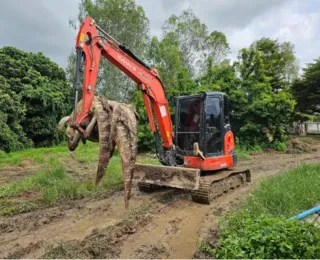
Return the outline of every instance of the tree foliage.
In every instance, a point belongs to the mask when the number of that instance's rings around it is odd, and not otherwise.
[[[209,33],[206,25],[202,23],[198,17],[194,13],[191,8],[182,12],[181,16],[172,15],[165,22],[163,26],[163,38],[172,37],[176,40],[183,64],[188,70],[191,77],[202,75],[202,69],[204,69],[207,60],[210,56],[215,63],[219,63],[224,58],[225,58],[229,51],[229,45],[225,36],[222,32],[216,31]]]
[[[241,112],[236,119],[236,132],[243,143],[251,145],[258,144],[262,145],[270,142],[285,141],[286,137],[286,128],[291,118],[295,102],[289,92],[285,89],[275,92],[272,86],[272,75],[268,75],[268,69],[269,65],[263,54],[257,49],[252,48],[248,49],[242,49],[239,53],[238,60],[235,64],[235,68],[239,72],[240,80],[240,86],[237,88],[243,92],[243,100],[237,107]]]
[[[271,86],[273,91],[277,91],[281,90],[289,85],[293,80],[297,78],[298,74],[299,65],[295,55],[294,45],[292,43],[288,42],[279,43],[277,40],[273,40],[269,38],[263,38],[251,44],[251,48],[258,50],[264,60],[264,74],[269,77]]]
[[[313,63],[308,64],[306,68],[303,69],[303,74],[301,79],[298,79],[292,84],[291,89],[294,96],[297,101],[297,105],[296,109],[298,113],[302,113],[311,115],[316,113],[320,113],[320,59],[316,59]]]
[[[5,47],[0,50],[0,101],[2,105],[0,112],[0,122],[2,130],[0,134],[0,149],[8,152],[21,149],[32,145],[39,146],[44,146],[51,145],[59,141],[59,137],[56,132],[56,124],[61,117],[69,113],[70,104],[71,88],[67,85],[64,71],[46,57],[41,53],[27,53],[12,47]]]
[[[134,52],[138,56],[145,59],[149,43],[149,22],[142,7],[136,4],[134,0],[82,0],[79,5],[79,10],[78,21],[80,25],[82,21],[88,15],[94,18],[97,24],[116,39]],[[135,86],[129,78],[117,68],[102,57],[100,64],[99,76],[97,82],[97,91],[110,99],[123,102],[133,101],[134,97]],[[73,83],[74,73],[75,70],[74,53],[72,53],[69,61],[67,70],[70,83]],[[74,29],[78,29],[76,25]]]

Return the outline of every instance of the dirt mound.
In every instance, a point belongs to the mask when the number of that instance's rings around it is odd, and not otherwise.
[[[290,138],[288,142],[287,149],[287,153],[294,154],[305,153],[309,153],[317,150],[316,149],[316,148],[310,143],[302,141],[297,138]]]
[[[114,226],[110,226],[106,228],[102,229],[96,229],[88,236],[81,242],[73,240],[61,243],[58,246],[49,248],[42,258],[66,259],[67,258],[84,258],[88,259],[95,258],[93,259],[112,258],[119,258],[121,253],[121,247],[124,241],[127,237],[136,233],[138,229],[142,227],[147,225],[152,219],[152,215],[147,214],[137,219],[131,219],[120,222]]]

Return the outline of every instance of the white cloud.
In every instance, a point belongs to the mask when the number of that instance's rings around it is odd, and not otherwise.
[[[150,21],[150,30],[153,35],[161,36],[161,28],[164,22],[172,14],[178,15],[185,9],[191,7],[203,23],[207,24],[210,31],[217,30],[225,32],[232,50],[231,56],[234,60],[240,48],[247,47],[255,40],[265,37],[277,38],[281,41],[292,41],[296,47],[296,53],[302,65],[320,56],[320,31],[319,27],[320,15],[320,0],[238,0],[136,0],[136,3],[143,6]],[[27,51],[43,52],[56,62],[65,68],[69,53],[74,47],[76,32],[69,28],[68,19],[77,16],[79,0],[51,0],[1,0],[0,17],[0,34],[4,37],[0,37],[0,47],[7,45],[12,45]]]
[[[226,30],[226,34],[232,50],[231,58],[235,58],[239,49],[250,46],[249,45],[254,41],[264,37],[268,37],[282,41],[291,41],[296,46],[296,55],[302,66],[320,56],[320,49],[317,47],[320,39],[318,30],[320,18],[320,14],[319,10],[315,11],[315,9],[310,6],[311,1],[300,1],[296,0],[287,3],[275,9],[273,9],[253,19],[248,25],[241,29],[235,28],[231,30]]]

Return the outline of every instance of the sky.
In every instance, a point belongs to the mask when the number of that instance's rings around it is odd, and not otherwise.
[[[206,24],[210,31],[217,30],[226,34],[231,50],[228,58],[235,59],[239,50],[244,47],[249,47],[252,42],[263,37],[268,37],[294,43],[296,48],[296,55],[300,62],[300,66],[304,67],[306,63],[312,62],[316,58],[320,57],[320,0],[136,0],[137,4],[143,6],[150,23],[150,33],[161,38],[161,28],[165,20],[172,14],[179,15],[183,10],[191,7],[202,22]],[[75,44],[76,31],[69,27],[69,19],[77,18],[79,0],[0,0],[0,47],[7,46],[14,46],[23,50],[33,52],[42,52],[63,68],[67,67],[67,59]]]

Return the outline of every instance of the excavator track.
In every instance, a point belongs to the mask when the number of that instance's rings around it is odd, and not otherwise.
[[[220,171],[214,174],[201,177],[199,186],[198,190],[191,191],[192,200],[199,203],[206,204],[210,204],[214,199],[223,194],[228,192],[228,191],[243,185],[246,183],[251,181],[251,175],[249,170],[227,170],[223,171]]]

